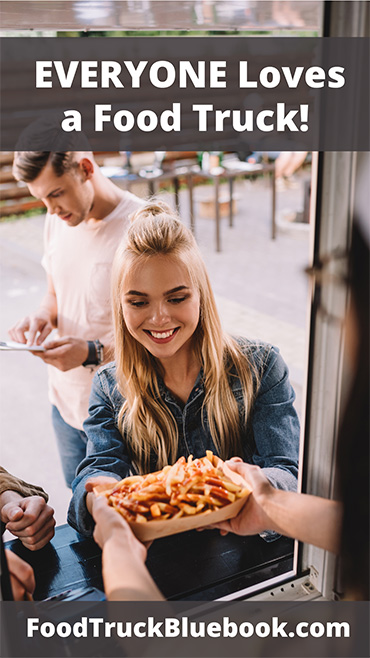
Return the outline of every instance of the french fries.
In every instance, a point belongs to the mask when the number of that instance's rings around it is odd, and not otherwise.
[[[222,467],[223,462],[210,451],[206,451],[206,456],[196,460],[191,456],[186,460],[182,456],[173,466],[165,466],[162,470],[143,476],[133,476],[126,478],[119,482],[109,491],[102,492],[107,498],[109,504],[121,514],[130,523],[136,523],[145,524],[149,522],[157,523],[161,521],[208,514],[235,502],[249,493],[242,485],[234,482],[223,472]]]

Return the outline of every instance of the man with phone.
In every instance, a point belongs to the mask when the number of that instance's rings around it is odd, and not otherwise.
[[[116,248],[128,226],[130,216],[143,202],[131,193],[121,189],[103,175],[90,151],[49,152],[45,151],[17,151],[14,156],[13,173],[18,180],[26,182],[32,195],[42,200],[47,208],[44,236],[45,250],[42,262],[47,274],[47,292],[38,309],[15,324],[9,331],[10,337],[19,343],[31,345],[44,345],[45,351],[34,353],[49,366],[49,397],[52,404],[52,418],[67,486],[71,486],[77,466],[86,455],[86,436],[82,429],[82,424],[88,414],[88,402],[92,379],[97,366],[112,357],[113,330],[110,303],[110,281],[111,265]],[[58,335],[45,342],[53,329],[58,329]]]

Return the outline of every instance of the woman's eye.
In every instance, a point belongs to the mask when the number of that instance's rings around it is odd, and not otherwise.
[[[185,296],[181,297],[173,298],[169,299],[169,302],[173,304],[178,304],[184,301],[187,298]]]
[[[61,191],[58,192],[53,194],[50,196],[54,199],[59,197],[64,193]]]
[[[145,305],[146,302],[144,301],[136,301],[132,300],[129,302],[131,306],[133,306],[139,308]]]

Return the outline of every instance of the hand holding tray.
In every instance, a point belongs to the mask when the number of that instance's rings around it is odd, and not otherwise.
[[[192,461],[190,456],[186,465],[184,457],[180,458],[172,467],[168,466],[161,471],[143,476],[131,476],[108,487],[105,483],[94,487],[95,496],[105,495],[111,506],[124,516],[128,522],[136,537],[142,541],[149,541],[162,537],[214,524],[236,516],[245,502],[251,491],[247,484],[241,476],[230,470],[224,462],[209,451],[206,457]],[[186,480],[185,484],[188,491],[188,495],[174,493],[183,486],[178,478],[179,471],[189,468],[196,468],[193,477],[195,489],[199,488],[198,468],[205,469],[204,480],[209,480],[210,484],[204,484],[210,492],[202,494],[191,493],[189,473],[184,473]],[[236,495],[227,491],[223,496],[224,502],[215,506],[203,505],[197,510],[194,506],[193,499],[209,500],[210,504],[219,489],[217,481],[224,474],[232,492],[238,491]],[[178,507],[187,510],[183,513],[177,513],[170,519],[168,514],[155,514],[156,518],[151,520],[144,518],[142,513],[146,505],[151,513],[153,508],[160,507],[165,511],[174,506],[173,497],[179,497]],[[144,483],[149,480],[149,490],[156,489],[157,493],[153,493],[153,499],[148,495],[144,494]],[[133,499],[122,506],[122,499],[125,495]],[[169,492],[169,499],[166,503],[156,502],[164,499]],[[132,493],[123,494],[128,486]],[[164,481],[164,492],[159,491]],[[168,482],[173,474],[173,484]],[[133,509],[140,513],[132,514]],[[204,462],[212,468],[211,472]]]

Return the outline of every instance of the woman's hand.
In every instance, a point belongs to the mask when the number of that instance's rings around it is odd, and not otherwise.
[[[5,551],[8,567],[10,574],[10,578],[13,595],[16,601],[23,601],[27,596],[31,598],[35,588],[35,580],[32,567],[9,549],[5,549]]]
[[[243,462],[238,458],[234,458],[226,462],[227,466],[233,471],[241,475],[250,487],[252,492],[248,497],[245,504],[236,517],[210,526],[212,528],[218,528],[224,536],[229,532],[240,535],[251,535],[258,534],[264,531],[273,529],[271,520],[264,509],[267,499],[274,495],[277,490],[271,485],[261,469],[257,466],[248,464]]]

